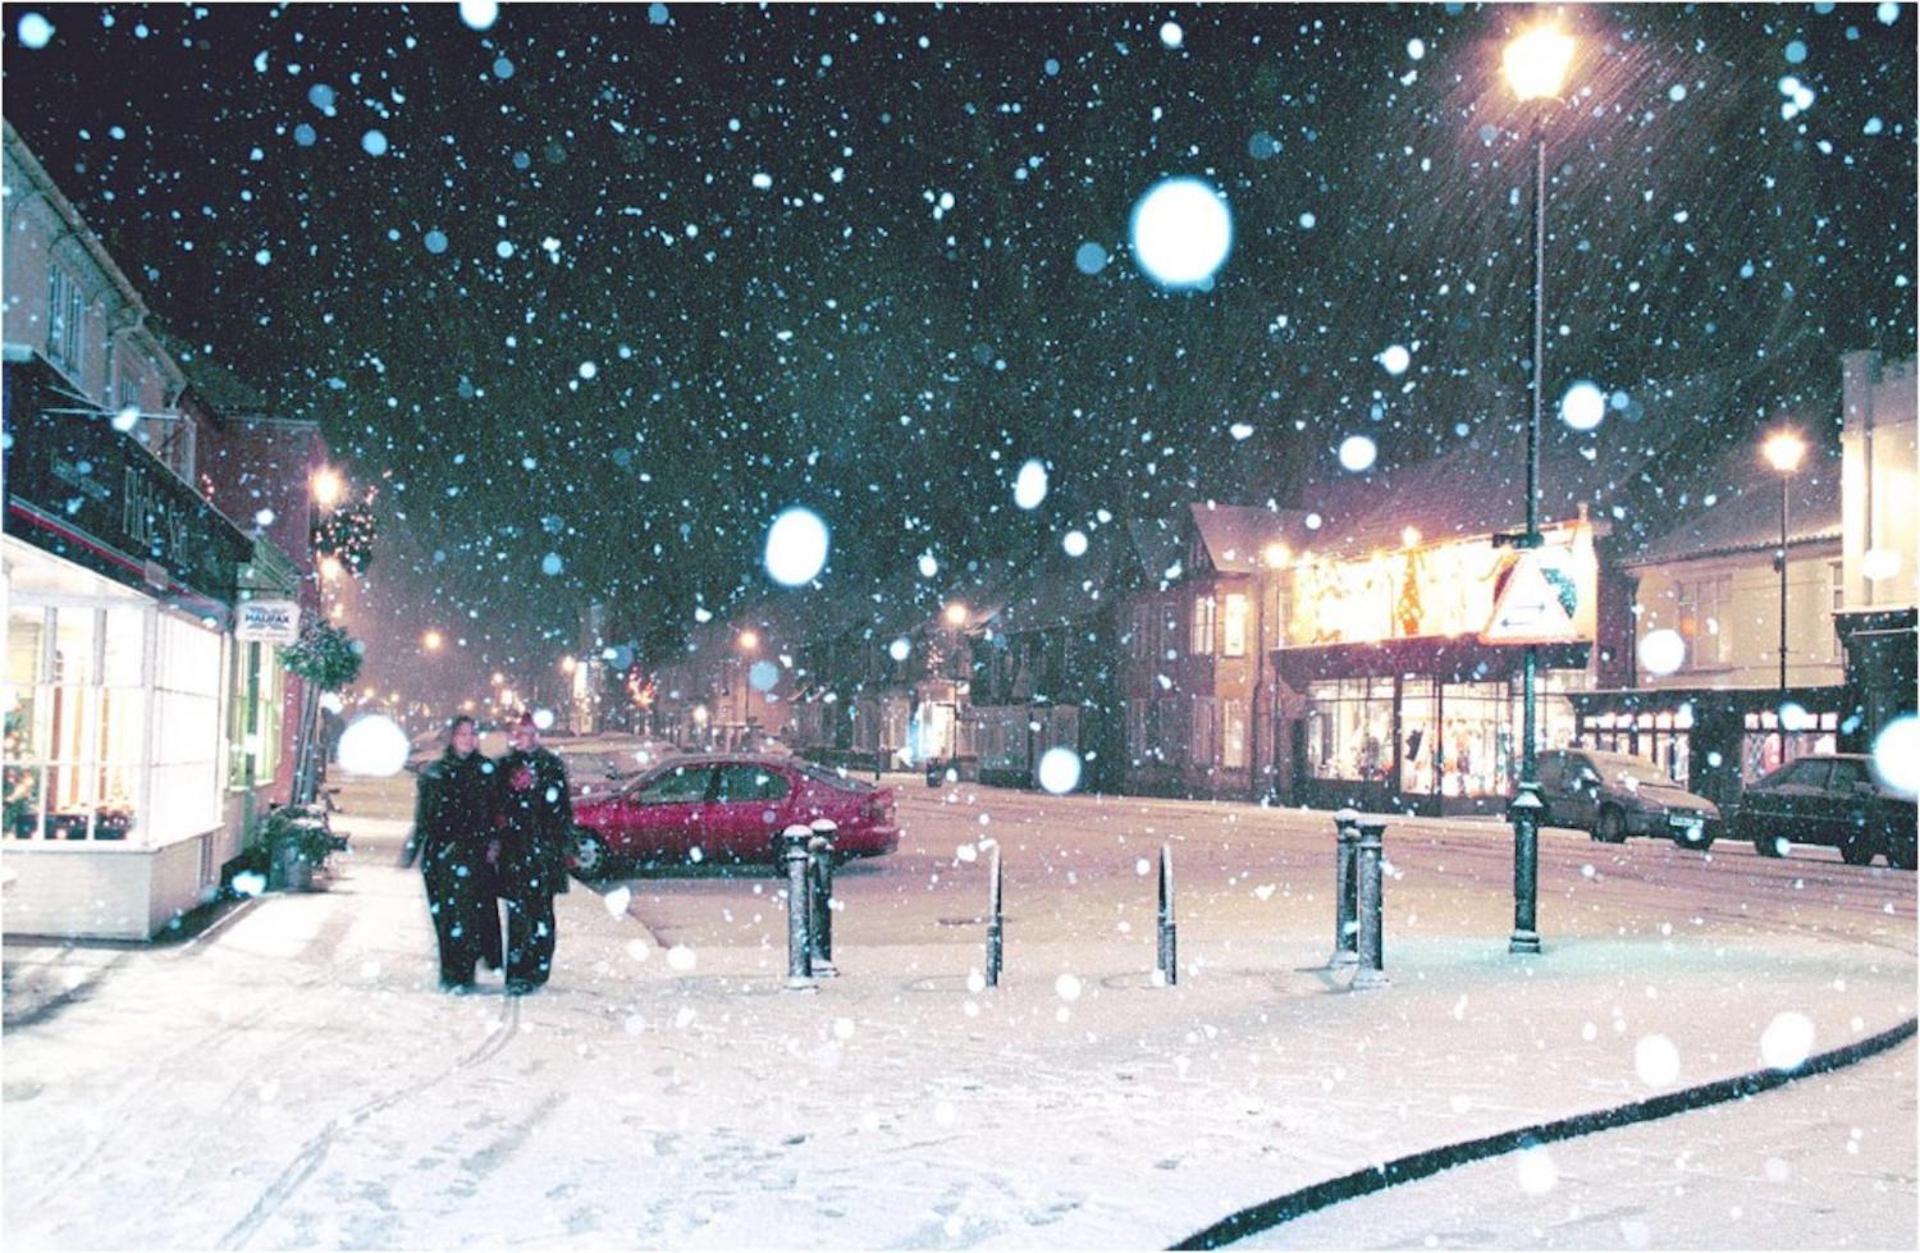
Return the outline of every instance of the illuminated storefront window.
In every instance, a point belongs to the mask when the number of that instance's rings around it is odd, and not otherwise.
[[[1425,676],[1409,676],[1397,681],[1378,677],[1322,681],[1308,685],[1307,752],[1309,772],[1318,779],[1390,783],[1403,795],[1451,798],[1501,796],[1511,793],[1523,719],[1521,685],[1504,681],[1452,683]],[[1589,686],[1585,671],[1549,671],[1541,673],[1537,711],[1541,748],[1565,747],[1574,741],[1576,714],[1565,693]],[[1396,698],[1400,744],[1395,754]]]
[[[1838,714],[1833,713],[1805,714],[1799,725],[1783,732],[1778,714],[1773,709],[1745,714],[1742,742],[1742,783],[1749,784],[1799,757],[1810,754],[1830,754],[1837,751]]]

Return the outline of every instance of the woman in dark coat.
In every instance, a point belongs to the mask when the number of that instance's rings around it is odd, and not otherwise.
[[[499,828],[498,891],[507,904],[506,989],[509,995],[523,995],[543,985],[549,978],[556,938],[553,896],[568,890],[568,863],[573,819],[565,767],[557,756],[538,745],[538,731],[531,715],[523,715],[511,732],[512,750],[497,763],[503,820]]]
[[[498,806],[497,766],[477,751],[478,735],[472,718],[460,716],[449,725],[449,744],[442,756],[422,770],[418,783],[414,828],[402,863],[420,862],[437,937],[442,989],[459,994],[472,990],[478,961],[484,960],[495,970],[502,964],[501,934],[489,860]]]

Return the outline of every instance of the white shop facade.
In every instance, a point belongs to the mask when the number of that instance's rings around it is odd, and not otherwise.
[[[230,748],[227,726],[236,645],[232,633],[239,572],[253,553],[250,540],[131,435],[114,429],[106,414],[83,413],[59,375],[33,357],[5,366],[6,483],[3,563],[6,625],[4,820],[0,857],[7,934],[139,940],[153,938],[218,890],[221,866],[239,853],[243,831],[229,819]]]

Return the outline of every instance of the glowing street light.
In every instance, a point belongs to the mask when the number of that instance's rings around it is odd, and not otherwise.
[[[1781,477],[1780,518],[1780,541],[1774,562],[1779,573],[1778,684],[1783,702],[1787,691],[1788,599],[1787,549],[1788,543],[1788,497],[1790,480],[1801,464],[1807,450],[1806,441],[1792,428],[1782,428],[1770,434],[1761,447],[1764,457]],[[1782,761],[1785,752],[1783,727]]]
[[[330,466],[322,466],[313,473],[310,484],[312,499],[322,510],[330,510],[340,503],[346,493],[346,481],[338,470]]]
[[[944,610],[944,619],[950,627],[962,627],[967,623],[969,614],[966,605],[958,600],[947,605]]]
[[[1503,70],[1516,97],[1522,101],[1558,98],[1575,51],[1575,40],[1550,25],[1542,25],[1513,40],[1503,52]]]
[[[438,652],[444,645],[444,638],[441,632],[432,628],[423,633],[421,643],[426,652]]]

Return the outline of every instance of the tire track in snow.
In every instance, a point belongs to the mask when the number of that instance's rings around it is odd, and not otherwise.
[[[503,1051],[519,1031],[522,1004],[518,998],[508,998],[502,1018],[476,1048],[431,1078],[396,1089],[332,1119],[318,1132],[307,1140],[275,1180],[265,1189],[246,1215],[228,1230],[215,1247],[224,1250],[244,1248],[251,1238],[320,1167],[337,1138],[375,1115],[422,1094],[461,1071],[487,1062]]]

